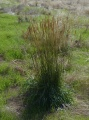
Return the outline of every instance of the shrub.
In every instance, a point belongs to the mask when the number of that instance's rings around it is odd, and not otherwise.
[[[36,111],[48,111],[55,108],[62,107],[63,107],[63,104],[66,104],[71,103],[72,98],[69,91],[66,88],[64,84],[63,75],[65,70],[64,63],[68,57],[66,57],[68,54],[68,43],[70,31],[70,27],[68,18],[62,19],[64,20],[57,18],[56,20],[53,16],[52,18],[46,18],[39,23],[35,23],[30,26],[28,31],[28,38],[32,39],[30,42],[32,47],[34,48],[34,52],[33,54],[29,53],[31,54],[31,58],[33,61],[34,68],[33,69],[34,75],[34,79],[30,80],[28,80],[27,85],[24,102],[25,102],[26,106],[27,109],[31,111],[31,110]]]

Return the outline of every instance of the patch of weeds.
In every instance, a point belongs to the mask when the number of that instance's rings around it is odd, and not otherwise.
[[[2,93],[0,90],[0,108],[2,108],[6,103],[6,97],[3,91]]]
[[[5,59],[9,60],[10,59],[23,59],[24,57],[24,56],[21,49],[17,48],[13,48],[11,51],[11,49],[6,51],[4,54],[5,55]]]
[[[25,78],[21,76],[18,72],[14,72],[14,70],[12,69],[8,71],[6,70],[8,69],[3,69],[3,71],[0,71],[3,73],[1,77],[0,75],[0,91],[1,91],[5,90],[11,86],[16,86],[22,84],[22,83],[24,79]],[[8,73],[7,74],[7,72],[8,72]]]
[[[6,76],[7,77],[4,77],[0,76],[0,91],[2,91],[6,89],[10,86],[11,86],[12,83],[11,82],[10,78]]]
[[[12,82],[12,86],[14,86],[21,85],[23,82],[25,78],[26,77],[21,76],[17,71],[17,73],[13,73],[14,71],[11,73],[10,79]]]

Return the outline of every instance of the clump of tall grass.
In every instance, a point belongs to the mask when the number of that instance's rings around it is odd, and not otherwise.
[[[63,79],[64,75],[65,67],[64,68],[65,59],[68,54],[68,43],[70,32],[70,28],[69,19],[67,18],[62,19],[51,17],[53,18],[47,18],[43,19],[40,23],[32,23],[27,32],[28,34],[27,36],[30,40],[31,47],[32,47],[34,52],[32,52],[31,57],[34,67],[33,69],[34,75],[33,79],[27,82],[27,86],[25,97],[25,102],[26,106],[28,109],[29,110],[33,109],[33,113],[36,109],[38,111],[48,111],[55,108],[61,107],[65,104],[71,103],[72,98],[69,91],[66,88],[64,84],[65,84]]]

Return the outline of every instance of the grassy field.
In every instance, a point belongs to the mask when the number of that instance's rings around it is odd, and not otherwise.
[[[0,114],[0,119],[3,120],[13,120],[14,118],[17,119],[12,114],[12,112],[11,111],[10,116],[8,116],[9,111],[5,109],[7,100],[12,98],[16,96],[18,96],[18,90],[17,86],[21,85],[21,83],[25,80],[27,76],[25,75],[25,71],[26,67],[24,68],[25,54],[22,49],[24,49],[25,45],[25,41],[23,40],[21,36],[23,32],[22,31],[26,30],[28,26],[28,23],[20,24],[18,24],[17,19],[15,16],[11,16],[4,14],[0,14],[0,47]],[[7,113],[5,112],[7,111]]]
[[[33,51],[30,49],[30,45],[28,40],[24,40],[22,36],[27,29],[30,23],[26,22],[18,23],[17,18],[16,16],[13,16],[5,14],[0,14],[0,120],[17,120],[21,119],[22,120],[22,118],[20,118],[21,110],[21,101],[19,97],[18,97],[21,92],[22,88],[22,86],[24,83],[32,74],[30,70],[32,66],[30,60],[30,51]],[[85,25],[88,24],[89,21],[86,17],[85,19],[81,17],[80,18],[76,20],[77,28],[75,24],[75,26],[72,32],[73,40],[72,39],[71,52],[72,56],[71,61],[71,69],[67,71],[65,75],[65,79],[66,83],[70,86],[70,89],[72,89],[74,94],[74,101],[73,105],[68,107],[68,108],[58,110],[48,114],[44,116],[44,120],[89,120],[89,39],[89,28],[86,29]],[[42,18],[38,18],[39,21]]]

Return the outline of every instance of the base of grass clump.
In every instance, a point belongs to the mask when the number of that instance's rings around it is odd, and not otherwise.
[[[29,119],[27,118],[31,119],[35,119],[33,120],[38,119],[40,115],[40,117],[43,117],[46,112],[50,112],[52,110],[57,110],[59,107],[64,108],[65,105],[66,107],[66,104],[71,104],[72,100],[72,96],[70,90],[66,89],[66,86],[59,87],[55,86],[56,85],[49,81],[50,82],[47,82],[45,80],[45,85],[43,81],[31,80],[29,80],[29,83],[27,83],[28,88],[27,89],[24,95],[24,106],[25,104],[24,114],[23,114],[26,120],[26,118]],[[40,119],[42,120],[42,118]],[[37,117],[38,115],[38,118]]]

